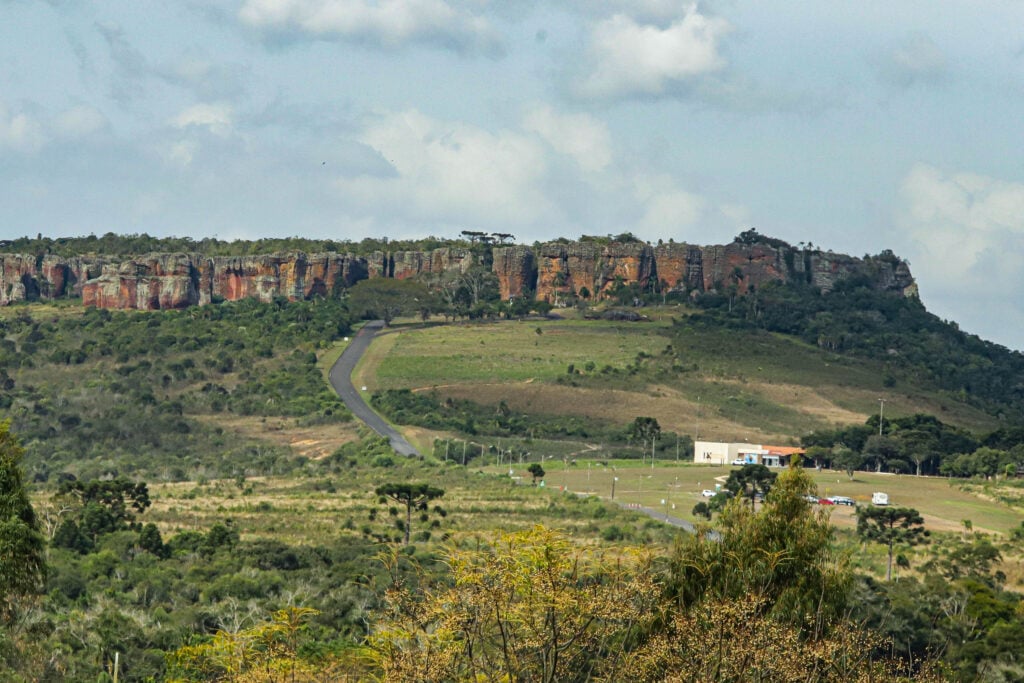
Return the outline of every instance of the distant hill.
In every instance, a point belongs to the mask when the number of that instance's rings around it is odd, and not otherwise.
[[[656,307],[660,312],[676,305],[675,338],[747,339],[735,353],[764,347],[766,333],[790,336],[785,356],[800,343],[816,350],[816,357],[867,363],[878,378],[877,392],[913,389],[930,395],[929,405],[956,404],[998,422],[1016,422],[1024,404],[1024,356],[969,334],[929,313],[920,301],[908,264],[890,251],[856,258],[804,244],[796,246],[749,229],[727,245],[701,246],[671,242],[650,245],[628,234],[523,245],[507,244],[514,236],[466,232],[463,239],[330,241],[295,238],[237,241],[106,234],[100,237],[19,239],[5,242],[0,259],[0,304],[79,298],[87,305],[102,308],[173,309],[252,297],[263,302],[338,297],[360,280],[377,278],[416,279],[438,292],[431,309],[454,318],[485,319],[530,311]],[[721,341],[703,357],[706,365],[715,365],[732,344]],[[729,362],[737,367],[746,364],[735,354]],[[823,375],[813,380],[826,387],[828,380]]]

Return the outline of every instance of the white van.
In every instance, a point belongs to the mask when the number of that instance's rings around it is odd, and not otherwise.
[[[889,498],[887,493],[881,492],[874,492],[872,495],[872,504],[878,506],[885,506],[889,504]]]

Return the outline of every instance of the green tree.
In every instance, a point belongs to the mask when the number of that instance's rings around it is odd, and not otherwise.
[[[731,471],[725,484],[724,488],[739,497],[749,496],[751,506],[753,510],[757,494],[767,495],[775,481],[778,475],[770,471],[766,466],[759,464],[746,464],[738,470]]]
[[[641,452],[645,452],[646,445],[650,443],[652,458],[652,462],[654,455],[654,445],[661,433],[661,428],[656,418],[645,416],[638,416],[634,420],[629,429],[629,434],[630,438],[640,442],[644,447]]]
[[[861,538],[886,545],[888,550],[886,580],[891,581],[894,545],[898,543],[913,545],[926,541],[929,532],[924,528],[924,520],[917,510],[910,508],[888,507],[857,507],[857,533]]]
[[[409,545],[413,508],[425,511],[430,501],[444,496],[445,490],[426,484],[396,483],[388,483],[378,487],[375,492],[379,496],[384,496],[406,506],[406,517],[404,531],[405,536],[404,541],[405,545]]]
[[[855,471],[864,464],[864,459],[859,453],[844,445],[840,444],[832,448],[832,464],[834,468],[838,468],[845,472],[850,480],[853,480]]]
[[[44,540],[39,524],[25,488],[20,463],[24,452],[17,439],[9,430],[10,421],[0,421],[0,619],[6,622],[10,619],[20,599],[35,592],[40,588],[45,571]]]
[[[882,435],[872,435],[866,439],[863,451],[863,456],[866,461],[874,465],[877,472],[881,472],[884,466],[892,469],[893,465],[901,460],[901,452],[900,445],[895,439]]]
[[[545,471],[543,467],[538,463],[531,463],[527,470],[531,474],[534,484],[536,484],[538,480],[543,478],[545,475]]]
[[[119,478],[111,480],[64,481],[57,492],[59,496],[73,505],[75,512],[59,526],[53,539],[54,545],[87,552],[101,535],[128,528],[135,528],[136,515],[145,511],[151,505],[146,482],[134,482],[124,478]]]
[[[688,610],[701,603],[746,599],[757,600],[761,613],[772,614],[789,623],[817,628],[841,615],[845,606],[852,575],[845,557],[833,549],[834,532],[825,510],[816,510],[804,499],[817,488],[803,467],[795,466],[782,471],[769,492],[762,509],[756,513],[736,499],[726,504],[714,527],[716,534],[688,534],[680,537],[670,557],[667,583],[669,593],[683,609]]]
[[[403,315],[419,314],[433,305],[434,298],[422,283],[410,279],[373,278],[357,282],[348,292],[348,305],[351,312],[364,318],[375,317],[382,319],[387,326],[396,318]]]

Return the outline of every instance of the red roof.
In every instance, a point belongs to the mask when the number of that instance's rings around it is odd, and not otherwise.
[[[798,447],[791,447],[769,446],[766,445],[762,447],[767,450],[769,455],[784,456],[790,456],[796,454],[805,454],[805,449]]]

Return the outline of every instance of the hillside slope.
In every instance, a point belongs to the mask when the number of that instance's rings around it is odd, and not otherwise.
[[[912,373],[903,374],[886,363],[825,350],[794,337],[760,330],[697,325],[686,320],[695,310],[681,306],[642,310],[652,321],[635,323],[586,320],[581,318],[398,328],[363,369],[362,379],[374,391],[409,389],[444,404],[457,399],[489,406],[492,411],[508,409],[535,416],[570,415],[597,424],[608,422],[623,429],[639,415],[655,416],[664,429],[699,438],[792,443],[810,431],[863,422],[879,408],[878,398],[885,398],[887,415],[936,414],[944,421],[978,431],[995,429],[999,419]]]

